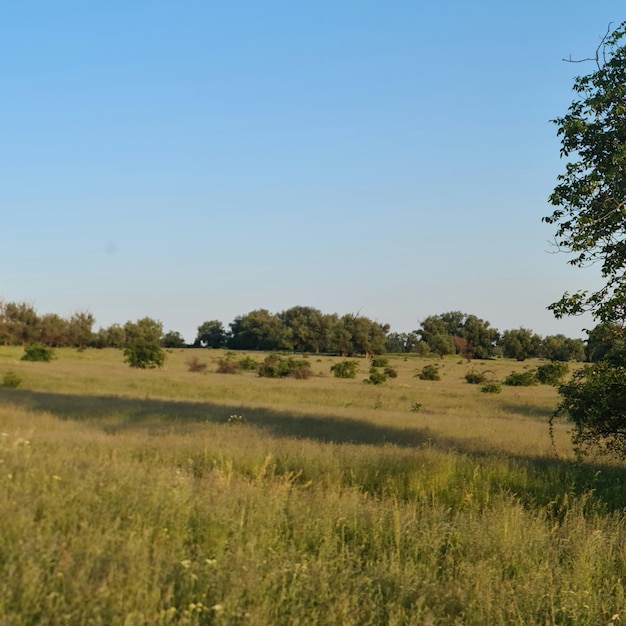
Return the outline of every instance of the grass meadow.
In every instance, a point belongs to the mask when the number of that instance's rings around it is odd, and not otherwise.
[[[622,463],[575,462],[565,422],[556,423],[553,446],[547,424],[558,397],[552,386],[504,387],[501,394],[484,394],[463,379],[469,370],[487,371],[495,379],[538,364],[504,360],[473,362],[390,356],[399,376],[383,385],[365,385],[367,361],[354,381],[333,378],[329,367],[340,359],[310,355],[314,376],[307,380],[258,378],[253,372],[232,375],[215,373],[221,350],[170,350],[163,370],[131,370],[118,350],[59,350],[53,363],[22,363],[20,348],[0,347],[0,379],[10,369],[23,380],[17,389],[0,388],[0,622],[3,626],[48,625],[398,625],[617,625],[626,620],[626,468]],[[413,376],[426,363],[440,364],[441,381],[424,381]],[[186,363],[192,355],[208,365],[204,373],[189,372]]]

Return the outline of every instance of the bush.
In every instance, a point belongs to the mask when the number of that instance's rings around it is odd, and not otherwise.
[[[124,351],[124,361],[134,368],[147,369],[159,368],[163,366],[165,359],[165,352],[158,343],[141,341],[137,341],[127,345]]]
[[[398,374],[396,369],[392,367],[385,367],[383,371],[389,378],[397,378]]]
[[[481,384],[486,382],[486,374],[483,372],[479,372],[475,370],[472,370],[465,375],[465,380],[470,384]]]
[[[258,369],[259,363],[251,357],[247,356],[239,359],[238,364],[240,370],[245,371],[253,371]]]
[[[354,379],[360,367],[358,361],[351,361],[347,360],[335,364],[331,366],[330,370],[336,378]]]
[[[238,373],[240,369],[238,362],[228,357],[218,359],[217,373],[226,374],[234,374]]]
[[[430,364],[432,365],[427,365],[422,368],[421,372],[417,373],[416,376],[422,380],[430,380],[435,381],[440,380],[439,369],[437,365]]]
[[[54,357],[54,349],[39,343],[33,343],[26,346],[25,351],[21,359],[22,361],[43,362],[50,362]]]
[[[512,372],[504,379],[503,384],[510,386],[532,386],[538,384],[536,375],[535,370],[528,370],[523,372]]]
[[[8,388],[17,388],[21,384],[22,380],[15,372],[11,371],[7,371],[4,375],[3,379],[2,386]]]
[[[364,379],[364,383],[368,384],[372,384],[376,385],[385,383],[389,377],[384,373],[379,371],[373,367],[370,370],[370,375],[368,379]]]
[[[387,358],[383,357],[374,357],[371,362],[371,367],[381,367],[383,368],[388,366],[389,365],[389,361]]]
[[[606,362],[600,362],[575,371],[570,380],[557,389],[562,399],[550,420],[564,414],[575,426],[573,438],[577,453],[580,457],[589,449],[595,449],[599,452],[616,454],[623,458],[626,453],[626,367],[613,365]]]
[[[188,372],[204,372],[207,368],[207,364],[202,362],[195,356],[186,361]]]
[[[292,357],[285,357],[274,355],[269,355],[258,367],[258,375],[262,377],[278,378],[281,377],[291,377],[299,379],[308,379],[312,373],[310,363],[305,359],[296,359]]]
[[[482,393],[489,393],[496,394],[501,393],[502,387],[500,383],[496,382],[490,382],[486,383],[479,388]]]
[[[542,384],[551,385],[555,386],[561,383],[562,380],[569,370],[567,363],[563,362],[556,362],[556,361],[541,365],[537,368],[536,375],[537,381]]]

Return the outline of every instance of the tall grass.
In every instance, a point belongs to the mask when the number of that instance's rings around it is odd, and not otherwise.
[[[60,352],[58,362],[18,365],[9,349],[0,350],[0,372],[8,365],[24,379],[22,389],[0,389],[0,624],[330,624],[617,624],[625,603],[624,468],[620,465],[582,466],[571,459],[565,425],[559,425],[558,458],[547,440],[546,416],[555,397],[551,387],[509,390],[490,398],[462,381],[467,365],[446,360],[442,381],[428,383],[411,377],[416,364],[398,359],[399,379],[378,391],[360,382],[331,379],[328,359],[312,360],[318,377],[307,381],[269,381],[252,376],[186,373],[185,354],[171,353],[165,372],[130,373],[113,352]],[[511,362],[496,362],[504,374],[517,366]],[[419,400],[424,408],[418,415],[410,411],[411,403]],[[233,412],[246,418],[228,424]]]

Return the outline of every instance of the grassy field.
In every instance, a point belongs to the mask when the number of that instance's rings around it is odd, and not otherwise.
[[[548,419],[558,397],[552,386],[504,387],[500,395],[483,394],[463,378],[472,368],[496,379],[538,364],[503,360],[468,363],[459,360],[389,357],[399,376],[382,386],[364,385],[369,369],[364,359],[356,380],[339,380],[329,374],[335,358],[309,356],[315,376],[308,380],[268,380],[251,373],[232,375],[215,373],[220,351],[171,350],[163,370],[130,370],[117,350],[59,350],[52,364],[20,362],[21,348],[0,347],[0,379],[10,369],[23,380],[19,388],[0,390],[0,625],[79,624],[405,625],[434,624],[618,624],[626,619],[625,467],[620,464],[578,464],[574,460],[565,423],[556,423],[554,447],[548,435]],[[413,374],[431,362],[440,365],[441,381],[421,381]],[[189,373],[186,362],[193,356],[208,364],[205,373]]]

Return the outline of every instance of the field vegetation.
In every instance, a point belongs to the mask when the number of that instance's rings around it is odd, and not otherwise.
[[[356,378],[338,378],[330,369],[344,359],[309,354],[310,377],[263,377],[244,367],[220,374],[220,363],[234,358],[221,350],[170,349],[162,369],[129,369],[120,349],[57,349],[51,363],[22,361],[23,347],[0,347],[0,380],[8,371],[20,386],[0,385],[0,621],[3,625],[78,624],[406,625],[425,624],[618,624],[626,618],[625,467],[619,462],[576,461],[566,423],[556,420],[551,442],[548,422],[559,397],[553,385],[503,386],[500,394],[486,394],[465,379],[469,372],[495,383],[515,372],[535,371],[542,361],[503,359],[468,362],[458,356],[430,359],[413,355],[385,356],[397,375],[378,385],[363,384],[370,374],[370,360],[359,358]],[[439,380],[422,380],[414,374],[436,364]],[[236,358],[261,363],[266,355],[239,353]]]

